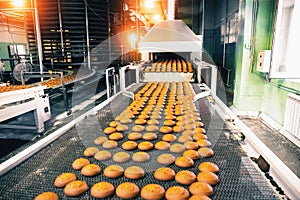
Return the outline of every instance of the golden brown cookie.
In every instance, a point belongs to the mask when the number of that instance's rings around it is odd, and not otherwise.
[[[150,160],[150,157],[148,153],[144,152],[137,152],[132,155],[132,160],[136,162],[145,162]]]
[[[185,156],[181,156],[177,158],[176,157],[175,164],[176,166],[184,168],[188,168],[193,166],[194,165],[194,161],[190,158]]]
[[[182,135],[189,136],[193,137],[194,133],[194,131],[192,130],[186,130],[182,132]]]
[[[119,125],[120,125],[120,122],[116,121],[111,121],[113,122],[110,122],[109,126],[115,128]]]
[[[146,127],[146,131],[149,132],[154,132],[159,130],[158,126],[154,125],[149,125]]]
[[[174,153],[181,153],[185,151],[186,150],[184,145],[183,144],[175,143],[171,145],[169,150]]]
[[[214,154],[213,150],[209,148],[205,147],[201,147],[203,148],[200,148],[197,150],[199,154],[200,157],[204,157],[208,158],[213,156]]]
[[[108,138],[103,136],[100,136],[96,138],[95,137],[94,144],[98,145],[102,145],[104,142],[108,140]]]
[[[192,141],[193,140],[191,136],[183,135],[182,135],[178,137],[177,141],[180,143],[184,143],[188,141]]]
[[[165,134],[164,136],[163,134],[162,140],[168,142],[172,142],[176,140],[177,138],[175,135],[171,134]]]
[[[108,135],[116,131],[116,129],[112,127],[107,127],[104,129],[104,133]]]
[[[160,150],[168,150],[170,148],[170,144],[168,142],[162,141],[157,141],[159,142],[155,143],[155,149]]]
[[[55,187],[59,187],[59,188],[63,187],[69,183],[76,180],[77,178],[75,174],[71,173],[67,172],[69,173],[63,173],[61,174],[55,179],[54,184]]]
[[[113,155],[113,159],[114,161],[119,163],[126,162],[130,160],[130,154],[126,152],[118,152]]]
[[[203,128],[198,127],[194,129],[195,134],[196,133],[199,133],[206,134],[206,130]]]
[[[175,159],[175,158],[176,157],[171,154],[160,154],[157,158],[157,162],[164,165],[168,165],[174,163]]]
[[[102,145],[103,148],[108,149],[112,149],[117,147],[118,145],[118,143],[116,141],[112,140],[107,140],[109,141],[105,141]]]
[[[192,149],[184,151],[183,156],[185,156],[191,158],[192,160],[196,160],[199,159],[199,153],[195,150],[190,150]]]
[[[161,167],[163,168],[159,168],[155,170],[154,174],[154,178],[161,181],[170,181],[174,179],[175,175],[175,171],[172,169],[168,167]]]
[[[199,146],[202,147],[210,147],[211,145],[211,143],[206,139],[200,139],[196,141]]]
[[[150,200],[158,200],[163,199],[165,192],[164,188],[160,185],[156,184],[149,184],[145,186],[144,186],[141,191],[141,196],[143,199]]]
[[[104,174],[103,172],[104,176],[105,176],[109,178],[117,178],[123,175],[124,171],[124,170],[121,166],[117,165],[109,165],[111,166],[107,166],[104,170]]]
[[[142,134],[137,132],[132,132],[128,134],[128,137],[127,135],[128,140],[133,140],[134,141],[138,140],[142,138]]]
[[[139,125],[143,125],[147,123],[147,120],[138,118],[138,119],[135,120],[135,124]]]
[[[185,130],[183,126],[174,126],[173,128],[173,132],[178,133],[183,132]]]
[[[167,200],[188,200],[188,199],[190,195],[188,191],[184,187],[180,186],[173,186],[168,188],[165,194],[165,196]]]
[[[207,136],[205,134],[201,133],[196,133],[195,135],[194,133],[193,140],[195,140],[196,141],[202,139],[207,139]]]
[[[173,129],[171,127],[167,126],[163,126],[159,129],[159,133],[160,132],[164,134],[172,133],[173,131]]]
[[[138,149],[143,151],[147,151],[152,149],[153,148],[153,144],[151,142],[145,141],[138,144]]]
[[[105,150],[100,150],[102,151],[98,151],[94,156],[95,159],[99,161],[102,161],[107,160],[111,158],[111,154],[110,152]]]
[[[90,161],[88,159],[84,158],[79,158],[75,160],[72,164],[72,168],[76,170],[79,170],[83,167],[88,164],[90,164]]]
[[[217,174],[219,171],[219,167],[215,164],[211,162],[202,162],[198,167],[199,170],[202,171],[207,172],[211,172]]]
[[[145,129],[146,128],[142,125],[136,125],[132,127],[132,131],[137,132],[143,132]]]
[[[98,175],[100,173],[101,169],[97,164],[89,164],[85,166],[81,169],[81,174],[85,176],[90,176],[88,177]]]
[[[95,197],[96,198],[106,198],[114,194],[114,187],[111,183],[105,182],[99,182],[95,184],[91,187],[90,193],[91,191],[91,196]]]
[[[124,125],[120,125],[116,127],[116,131],[121,132],[127,131],[128,130],[128,126]]]
[[[147,124],[150,125],[158,125],[159,123],[159,121],[155,119],[151,119],[147,121]]]
[[[84,193],[88,190],[88,186],[86,182],[84,181],[76,180],[78,181],[73,181],[67,184],[64,189],[64,193],[68,196],[74,196],[72,197],[78,196]]]
[[[219,181],[219,179],[217,175],[211,172],[205,172],[203,171],[199,173],[198,172],[197,179],[200,182],[205,182],[211,185],[212,186],[216,185]]]
[[[132,179],[139,179],[144,177],[145,173],[143,169],[141,167],[137,166],[129,166],[131,167],[127,167],[124,172],[124,176],[127,178]]]
[[[157,135],[156,134],[151,132],[146,132],[148,133],[144,133],[142,137],[144,140],[149,141],[157,139]]]
[[[173,126],[177,123],[173,120],[165,120],[164,122],[164,126]]]
[[[85,156],[90,157],[95,155],[99,150],[97,147],[89,147],[85,149],[83,153]]]
[[[117,141],[123,139],[123,134],[116,132],[111,134],[110,133],[109,138],[110,140],[114,140]]]
[[[123,124],[128,124],[132,122],[132,120],[128,117],[124,117],[120,119],[120,122]]]
[[[196,175],[191,171],[186,170],[182,170],[182,171],[177,172],[175,176],[175,180],[179,183],[186,185],[190,185],[191,184],[197,180],[196,177]]]
[[[191,184],[189,188],[190,193],[194,195],[202,195],[211,196],[213,194],[213,190],[212,186],[211,186],[208,184],[204,182],[195,182]]]
[[[140,190],[138,186],[136,184],[128,182],[124,182],[117,186],[116,191],[116,195],[121,198],[124,199],[131,199],[137,197],[139,194]]]
[[[211,200],[211,198],[207,197],[209,196],[203,195],[193,195],[188,199],[191,200]]]
[[[56,193],[52,192],[44,192],[36,196],[34,200],[58,200],[59,198],[59,197]]]
[[[199,148],[199,146],[196,142],[192,141],[188,141],[184,143],[185,148],[188,150],[198,150]]]
[[[133,150],[137,148],[137,143],[133,141],[127,141],[122,144],[122,148],[125,150]]]

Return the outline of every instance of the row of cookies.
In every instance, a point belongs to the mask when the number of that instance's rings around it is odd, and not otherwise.
[[[193,72],[193,68],[191,62],[187,61],[186,61],[183,59],[165,59],[167,60],[162,59],[164,60],[159,60],[153,63],[152,62],[151,68],[146,68],[145,71],[148,72],[184,72],[184,73],[188,72],[192,73]]]

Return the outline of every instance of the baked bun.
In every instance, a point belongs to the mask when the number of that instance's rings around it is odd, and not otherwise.
[[[171,134],[165,134],[164,136],[163,134],[162,140],[168,142],[172,142],[176,140],[177,138],[175,135]]]
[[[59,198],[59,197],[56,193],[52,192],[44,192],[36,196],[34,200],[58,200]]]
[[[174,179],[175,175],[175,171],[172,169],[168,167],[161,167],[163,168],[159,168],[155,170],[154,174],[154,178],[161,181],[170,181]]]
[[[180,186],[173,186],[168,188],[165,194],[166,199],[169,200],[188,200],[190,195],[188,191],[184,187]]]
[[[203,172],[203,171],[199,173],[198,172],[197,179],[200,182],[205,182],[211,185],[212,186],[216,185],[219,181],[219,179],[217,175],[211,172]]]
[[[116,131],[116,129],[112,127],[108,127],[104,129],[104,133],[108,135]]]
[[[170,146],[170,151],[174,153],[181,153],[185,151],[186,150],[184,145],[177,143],[175,143]]]
[[[199,159],[199,153],[195,150],[186,150],[185,152],[184,150],[183,156],[191,158],[192,160],[196,160]]]
[[[97,147],[89,147],[85,149],[83,153],[85,156],[90,157],[95,155],[99,150]]]
[[[132,179],[139,179],[144,177],[145,173],[143,169],[141,167],[137,166],[129,166],[131,167],[127,167],[124,172],[124,176],[127,178]]]
[[[110,140],[114,140],[117,141],[123,139],[123,134],[116,132],[111,134],[110,133],[109,138]]]
[[[85,166],[81,169],[81,174],[85,176],[90,176],[88,177],[98,175],[100,173],[101,169],[97,164],[89,164]]]
[[[175,159],[176,159],[175,156],[174,156],[171,154],[162,154],[157,157],[157,162],[164,165],[169,165],[173,163],[174,163]]]
[[[158,125],[159,123],[159,121],[155,119],[151,119],[147,121],[147,124],[150,125]]]
[[[184,168],[188,168],[193,166],[194,165],[194,161],[190,158],[185,156],[181,156],[177,158],[176,157],[175,164],[176,166]]]
[[[170,144],[168,142],[162,141],[157,141],[159,142],[155,143],[155,149],[160,150],[168,150],[170,148]]]
[[[83,167],[88,164],[90,164],[90,161],[88,159],[84,158],[79,158],[75,160],[72,164],[72,168],[76,170],[79,170]]]
[[[151,142],[145,141],[138,144],[138,149],[143,151],[147,151],[152,149],[153,148],[153,144]]]
[[[110,122],[109,126],[114,128],[118,126],[119,125],[121,125],[120,122],[116,121],[111,121],[113,122]]]
[[[205,134],[201,133],[197,133],[193,135],[193,140],[197,141],[198,140],[203,139],[207,139],[207,136]]]
[[[183,170],[178,172],[177,172],[175,176],[175,180],[179,183],[186,185],[189,185],[196,181],[196,175],[192,172],[187,170]]]
[[[120,125],[116,127],[116,131],[121,132],[127,131],[128,130],[128,126],[124,125]]]
[[[174,126],[176,124],[175,121],[171,120],[165,120],[164,122],[164,126]]]
[[[155,184],[149,184],[145,186],[144,186],[141,191],[141,197],[146,200],[159,200],[164,198],[165,191],[163,187],[161,185]]]
[[[205,172],[211,172],[217,174],[219,171],[219,167],[215,164],[211,162],[202,162],[198,167],[199,170]]]
[[[198,150],[199,149],[199,145],[195,142],[191,141],[186,141],[184,144],[185,148],[188,150]]]
[[[113,159],[114,161],[119,163],[126,162],[130,160],[130,154],[126,152],[118,152],[113,155]]]
[[[105,150],[100,150],[102,151],[98,151],[94,156],[95,159],[99,161],[102,161],[107,160],[111,158],[111,154],[110,152]]]
[[[173,128],[173,132],[178,133],[183,132],[185,130],[183,126],[174,126]]]
[[[122,149],[127,150],[133,150],[137,148],[137,143],[133,141],[127,141],[122,144]]]
[[[199,148],[198,151],[200,157],[202,158],[203,157],[208,158],[213,156],[214,154],[213,150],[209,148],[205,147],[201,147],[203,148]]]
[[[98,145],[102,145],[104,142],[108,140],[108,138],[103,136],[101,136],[97,137],[94,141],[94,144]]]
[[[127,137],[129,141],[130,140],[134,140],[132,141],[138,140],[142,138],[142,134],[137,132],[132,132],[130,133],[129,133]]]
[[[108,149],[112,149],[117,147],[118,145],[118,143],[116,141],[112,140],[107,140],[109,141],[105,141],[102,145],[103,148]]]
[[[64,193],[68,196],[72,196],[73,197],[78,196],[84,193],[88,190],[88,186],[86,182],[84,181],[76,180],[78,181],[73,181],[67,184],[64,189]]]
[[[211,186],[208,184],[204,182],[195,182],[191,184],[189,188],[190,193],[194,195],[202,195],[211,196],[213,194],[213,190],[212,186]]]
[[[211,145],[211,143],[206,139],[200,139],[196,141],[199,146],[202,147],[210,147]]]
[[[154,132],[159,130],[158,126],[154,125],[149,125],[146,127],[146,131],[149,132]]]
[[[206,130],[203,128],[198,127],[194,129],[195,134],[196,133],[199,133],[206,134]]]
[[[148,122],[144,119],[141,119],[139,118],[135,120],[135,124],[139,125],[143,125],[147,123]]]
[[[61,174],[56,178],[54,182],[54,186],[59,188],[64,187],[69,183],[76,180],[77,178],[75,174],[71,173],[63,173]]]
[[[165,134],[172,133],[173,129],[171,127],[167,126],[163,126],[159,129],[159,133],[160,132]]]
[[[121,166],[117,165],[109,165],[111,166],[107,166],[104,170],[104,174],[103,172],[104,176],[105,176],[109,178],[117,178],[123,175],[124,171],[124,170]]]
[[[157,139],[157,135],[156,134],[151,132],[146,132],[148,133],[143,134],[142,138],[147,141],[149,141]]]
[[[139,194],[140,190],[138,186],[136,184],[128,182],[124,182],[117,186],[116,191],[116,195],[121,198],[124,199],[131,199],[137,197]]]
[[[114,187],[111,183],[105,182],[99,182],[95,184],[91,187],[90,193],[91,191],[91,196],[95,197],[96,198],[106,198],[114,194]]]
[[[191,136],[183,135],[182,135],[178,137],[177,141],[180,143],[184,143],[188,141],[192,141],[193,140]]]
[[[141,132],[145,130],[145,127],[141,125],[136,125],[132,127],[132,131],[137,132]]]
[[[137,152],[132,155],[132,160],[136,162],[145,162],[150,160],[150,157],[148,153],[144,152]]]
[[[186,130],[182,132],[182,135],[187,136],[193,137],[194,133],[194,131],[192,130]]]
[[[128,117],[124,117],[120,119],[120,122],[123,124],[128,124],[132,122],[132,120]]]

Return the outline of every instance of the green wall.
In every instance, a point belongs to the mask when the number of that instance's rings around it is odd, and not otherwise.
[[[283,125],[286,102],[287,96],[289,92],[299,93],[300,89],[300,84],[298,83],[288,81],[279,79],[267,81],[264,74],[256,71],[256,66],[257,50],[267,50],[272,48],[272,43],[274,28],[273,28],[276,5],[276,0],[267,0],[259,1],[258,8],[256,28],[256,32],[255,37],[251,38],[249,32],[255,28],[253,25],[253,0],[242,0],[240,3],[241,22],[240,20],[241,30],[238,38],[236,56],[236,80],[234,94],[234,100],[233,104],[236,109],[240,111],[247,111],[262,112],[270,117],[279,124]],[[246,48],[246,44],[251,44],[251,39],[255,40],[254,46],[250,48]],[[251,62],[251,50],[254,50],[253,62]]]
[[[4,42],[0,42],[0,58],[4,59],[7,58],[5,59],[9,58],[8,46],[12,43]],[[6,70],[11,71],[10,64],[8,61],[4,61],[6,69]]]

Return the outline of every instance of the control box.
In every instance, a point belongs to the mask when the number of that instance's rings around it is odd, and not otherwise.
[[[271,61],[271,50],[260,50],[258,51],[257,62],[257,68],[256,66],[257,71],[267,73],[265,72],[269,72]]]

